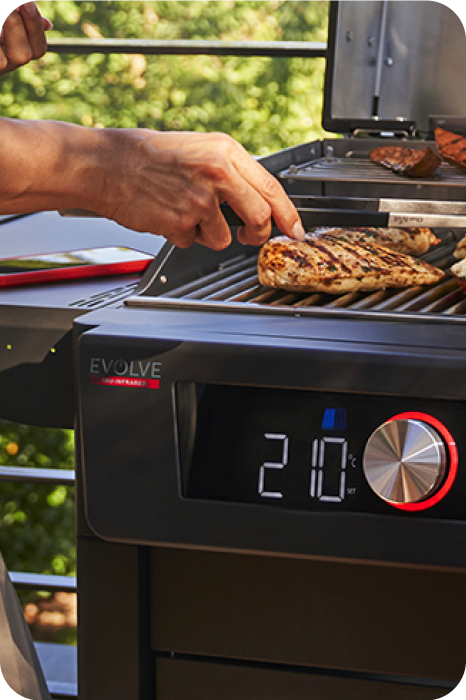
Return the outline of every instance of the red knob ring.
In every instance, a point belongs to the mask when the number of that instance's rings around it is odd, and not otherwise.
[[[394,416],[386,422],[404,419],[410,419],[419,420],[435,428],[444,440],[448,448],[450,464],[447,477],[441,488],[430,497],[420,502],[401,504],[389,503],[394,507],[406,511],[413,512],[427,509],[435,505],[442,500],[451,489],[456,477],[458,470],[458,453],[456,444],[451,434],[443,424],[431,415],[419,412],[406,412]]]

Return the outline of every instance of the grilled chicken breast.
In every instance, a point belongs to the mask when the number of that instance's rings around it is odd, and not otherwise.
[[[312,292],[323,292],[331,294],[341,294],[356,291],[373,291],[390,287],[406,287],[414,285],[427,285],[435,283],[444,276],[444,272],[424,262],[370,243],[350,243],[329,235],[321,238],[309,238],[305,241],[296,241],[280,236],[269,240],[260,250],[258,261],[258,275],[260,283],[272,287],[291,291]]]
[[[466,170],[466,139],[458,135],[440,128],[435,128],[435,137],[437,148],[440,154],[445,160]]]
[[[431,148],[417,149],[400,146],[387,146],[374,149],[370,152],[369,156],[372,161],[390,169],[397,174],[415,178],[430,177],[441,163],[441,159]]]
[[[466,278],[466,257],[464,257],[464,258],[457,263],[456,263],[451,267],[451,271],[457,278],[461,280],[465,280]]]
[[[311,231],[310,235],[317,238],[322,236],[331,235],[339,240],[358,243],[372,243],[386,247],[393,251],[418,256],[427,252],[432,245],[437,245],[440,241],[429,228],[408,228],[404,229],[396,228],[359,228],[355,227],[343,228],[321,227]]]
[[[464,236],[459,242],[456,247],[453,253],[454,257],[458,259],[461,259],[466,258],[466,236]]]

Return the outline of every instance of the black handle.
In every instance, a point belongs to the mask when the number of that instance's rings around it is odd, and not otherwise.
[[[388,227],[389,213],[370,210],[370,207],[374,207],[378,200],[365,200],[367,209],[363,209],[358,206],[353,209],[331,208],[335,199],[302,197],[292,199],[297,209],[305,229],[323,226],[348,227],[352,226],[359,227]],[[221,207],[223,215],[230,226],[240,226],[244,223],[236,213],[227,204],[222,204]],[[318,199],[320,204],[325,203],[325,208],[314,207]],[[312,203],[312,209],[301,205]],[[271,225],[276,226],[273,219]]]

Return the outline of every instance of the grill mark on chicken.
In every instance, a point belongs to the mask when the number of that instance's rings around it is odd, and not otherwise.
[[[317,240],[330,235],[341,241],[346,241],[350,243],[372,243],[389,249],[395,252],[413,255],[421,255],[427,252],[432,245],[437,245],[440,241],[429,228],[415,228],[401,229],[397,228],[351,227],[318,227],[309,231],[308,235]]]
[[[285,257],[291,258],[300,266],[308,264],[308,262],[305,256],[304,255],[300,255],[297,251],[291,250],[287,250],[283,253]]]
[[[432,284],[440,280],[445,275],[442,271],[429,264],[406,255],[394,252],[380,246],[366,243],[360,244],[344,241],[329,235],[316,240],[311,238],[305,241],[294,241],[280,236],[270,240],[261,248],[258,260],[258,274],[260,283],[271,287],[293,291],[315,292],[321,291],[333,294],[341,294],[353,291],[372,291],[389,287],[405,287]]]
[[[360,246],[373,255],[374,257],[366,259],[372,270],[378,270],[382,271],[385,267],[379,263],[385,263],[385,266],[395,265],[399,265],[400,259],[400,255],[380,246],[375,246],[367,242],[363,242],[355,244],[342,240],[340,240],[330,235],[327,238],[337,243],[350,253],[354,255],[358,251],[355,251],[355,245]],[[409,258],[408,261],[404,261],[408,264],[410,263]]]
[[[351,268],[345,265],[345,263],[339,259],[337,255],[327,246],[317,241],[314,245],[315,248],[324,254],[329,262],[329,270],[333,265],[333,267],[340,266],[342,271],[348,274],[352,273],[351,272]],[[325,261],[321,261],[320,265],[325,265]]]
[[[416,271],[421,266],[433,272],[438,272],[438,269],[426,262],[421,262],[410,256],[391,251],[384,247],[368,243],[362,243],[354,244],[347,242],[338,241],[338,243],[347,249],[350,253],[358,255],[356,250],[355,252],[355,247],[361,247],[370,252],[374,257],[370,261],[372,269],[384,270],[383,266],[376,263],[383,262],[388,268],[402,265]]]

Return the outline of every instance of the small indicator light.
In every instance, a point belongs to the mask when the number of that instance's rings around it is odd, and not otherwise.
[[[12,349],[12,345],[10,344],[9,344],[6,346],[7,350],[11,350]]]
[[[347,426],[347,417],[345,409],[338,408],[334,409],[333,408],[325,409],[324,415],[322,423],[322,430],[345,430]]]
[[[56,350],[54,347],[50,349],[51,354],[52,353],[55,353],[56,351]]]

